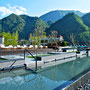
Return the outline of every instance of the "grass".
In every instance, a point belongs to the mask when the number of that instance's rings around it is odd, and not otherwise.
[[[8,60],[7,59],[3,58],[0,58],[0,61],[4,60]]]
[[[51,54],[45,54],[41,55],[33,56],[36,58],[38,56],[44,56],[53,55]],[[27,58],[34,58],[31,56],[27,56]]]

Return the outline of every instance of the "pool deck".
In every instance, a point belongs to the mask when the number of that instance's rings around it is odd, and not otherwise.
[[[86,56],[86,52],[82,52],[82,55],[78,55],[75,53],[64,53],[60,54],[62,53],[58,54],[46,56],[42,56],[41,59],[41,61],[37,61],[37,67],[42,68],[44,68],[56,65],[68,62],[76,60],[77,57],[81,57]],[[28,63],[26,63],[27,68],[34,69],[35,69],[36,66],[34,65],[36,65],[35,60],[34,62]]]
[[[81,56],[77,55],[76,53],[64,53],[60,54],[62,53],[58,54],[54,54],[49,56],[44,56],[40,58],[43,60],[38,61],[37,59],[37,67],[40,68],[44,68],[52,66],[59,64],[66,63],[64,62],[69,62],[75,60],[76,60],[77,57],[82,57],[83,55],[87,55],[86,54],[84,51]],[[31,69],[35,70],[36,68],[36,61],[34,60],[30,60],[30,58],[27,58],[24,60],[23,56],[20,56],[18,60],[18,58],[16,59],[12,59],[0,61],[0,71],[4,70],[13,69],[21,67],[26,67],[27,69]],[[7,58],[9,57],[7,56],[6,56]],[[21,57],[23,58],[20,58]]]
[[[24,67],[25,61],[24,59],[9,59],[11,60],[6,60],[0,61],[0,71],[9,70],[10,69],[14,69],[22,67]]]

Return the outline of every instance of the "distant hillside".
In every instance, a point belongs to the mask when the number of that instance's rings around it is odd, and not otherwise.
[[[88,33],[89,29],[88,26],[85,25],[82,20],[79,16],[73,13],[70,13],[68,14],[61,19],[57,21],[50,26],[50,28],[49,28],[45,31],[49,34],[51,33],[49,32],[54,30],[58,31],[58,34],[61,34],[67,42],[68,40],[69,42],[69,38],[70,34],[72,34],[73,33],[76,37],[77,42],[79,39],[79,42],[83,42],[84,41],[80,38],[84,37],[84,34]]]
[[[61,19],[59,19],[59,20],[55,22],[51,21],[49,21],[46,23],[41,19],[37,17],[32,17],[25,15],[19,15],[21,16],[14,14],[12,14],[0,20],[0,32],[10,32],[12,33],[18,31],[19,33],[20,40],[21,39],[28,39],[30,34],[30,33],[34,33],[35,30],[41,30],[45,31],[46,29],[47,34],[50,34],[50,31],[54,30],[58,31],[58,34],[63,36],[66,41],[70,41],[69,38],[69,37],[72,33],[76,36],[76,40],[80,42],[81,43],[90,41],[90,28],[88,26],[90,25],[89,16],[90,18],[90,13],[85,15],[81,18],[81,17],[73,13],[70,13],[66,15]],[[84,24],[83,22],[84,20]]]
[[[56,21],[62,18],[67,14],[72,12],[80,16],[80,17],[84,15],[85,14],[79,11],[71,10],[54,10],[56,11],[52,11],[45,14],[39,17],[42,19],[42,20],[46,22],[51,21],[55,22]]]
[[[34,32],[34,30],[38,28],[38,30],[45,30],[46,26],[47,27],[49,26],[43,21],[39,18],[37,17],[32,17],[25,15],[21,15],[19,16],[15,14],[13,14],[9,15],[9,16],[4,18],[0,20],[0,32],[9,32],[13,33],[14,32],[19,31],[19,37],[24,39],[28,39],[30,34],[30,33]]]
[[[0,20],[0,32],[6,32],[10,31],[11,33],[16,31],[16,30],[20,32],[23,31],[23,27],[25,26],[25,22],[20,16],[13,14],[9,15],[9,16],[4,18]]]
[[[48,21],[47,23],[50,27],[51,25],[51,24],[55,23],[52,21]]]
[[[90,27],[90,13],[85,14],[82,18],[84,23],[85,24]]]
[[[25,25],[23,29],[24,29],[22,33],[21,32],[21,37],[26,38],[28,38],[31,32],[32,33],[33,33],[35,29],[42,30],[44,31],[46,28],[47,26],[48,28],[48,24],[41,20],[40,18],[36,17],[30,17],[26,15],[21,15],[21,18],[25,21]]]

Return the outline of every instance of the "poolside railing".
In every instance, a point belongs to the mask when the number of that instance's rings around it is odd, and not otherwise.
[[[25,58],[25,52],[27,51],[32,57],[33,58],[34,58],[36,62],[35,65],[35,71],[37,71],[37,61],[36,57],[34,57],[32,53],[27,49],[25,49],[24,52],[24,60]]]

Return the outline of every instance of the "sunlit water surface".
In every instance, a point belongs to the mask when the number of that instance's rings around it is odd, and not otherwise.
[[[0,90],[50,90],[54,89],[59,86],[63,84],[80,73],[86,69],[90,67],[90,57],[85,57],[83,58],[77,58],[76,60],[66,63],[62,64],[47,68],[43,70],[37,74],[32,73],[31,71],[27,71],[23,69],[21,69],[13,71],[8,72],[0,73]]]

